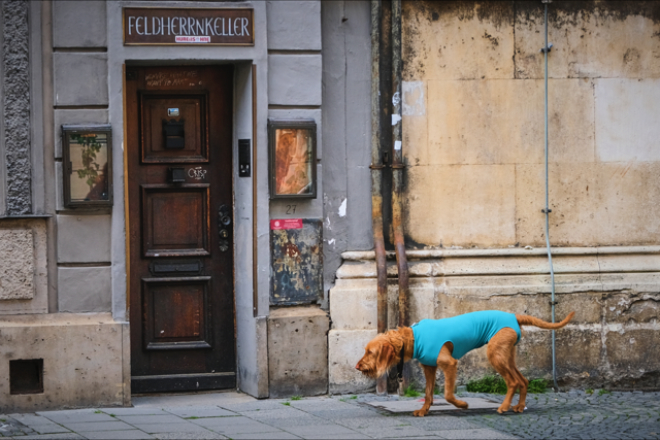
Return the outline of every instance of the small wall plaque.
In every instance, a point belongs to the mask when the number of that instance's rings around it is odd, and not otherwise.
[[[89,125],[85,126],[63,125],[62,130],[63,168],[64,172],[63,191],[64,206],[68,208],[92,208],[107,207],[112,205],[112,182],[111,127],[107,125]]]

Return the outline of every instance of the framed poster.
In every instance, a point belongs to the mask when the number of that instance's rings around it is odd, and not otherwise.
[[[98,208],[112,206],[112,182],[111,127],[107,125],[94,125],[84,126],[62,125],[62,148],[64,179],[63,183],[64,207],[69,208]]]
[[[317,193],[316,176],[316,122],[312,120],[269,120],[268,126],[269,136],[269,161],[270,199],[289,198],[316,198]]]

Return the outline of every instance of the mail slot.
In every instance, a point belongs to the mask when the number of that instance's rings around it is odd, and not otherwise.
[[[184,121],[182,120],[178,121],[174,120],[167,121],[163,119],[163,136],[165,143],[165,149],[183,149],[185,145],[184,126]]]

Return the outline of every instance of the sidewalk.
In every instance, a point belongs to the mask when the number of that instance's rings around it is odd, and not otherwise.
[[[374,395],[318,397],[301,399],[257,400],[246,395],[233,392],[204,394],[134,397],[134,408],[106,408],[39,412],[35,414],[12,414],[0,416],[0,437],[26,439],[226,439],[361,439],[374,438],[475,439],[548,438],[643,438],[660,439],[660,393],[620,393],[587,395],[583,392],[531,395],[528,401],[528,410],[522,415],[510,413],[501,417],[492,410],[443,411],[421,418],[412,417],[410,413],[392,414],[368,405],[372,401],[398,400],[398,396],[379,397]],[[482,397],[501,402],[503,396],[481,395],[466,393],[464,397]]]

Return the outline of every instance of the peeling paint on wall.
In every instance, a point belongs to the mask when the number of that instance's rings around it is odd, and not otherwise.
[[[280,305],[309,304],[323,298],[322,279],[322,219],[299,219],[295,226],[288,228],[274,229],[271,225],[271,304]],[[278,221],[272,219],[271,224]]]
[[[347,199],[343,199],[342,203],[339,208],[338,213],[339,216],[342,217],[346,216],[347,206]]]
[[[402,111],[404,116],[421,116],[426,114],[424,87],[424,81],[402,81],[403,101]]]

